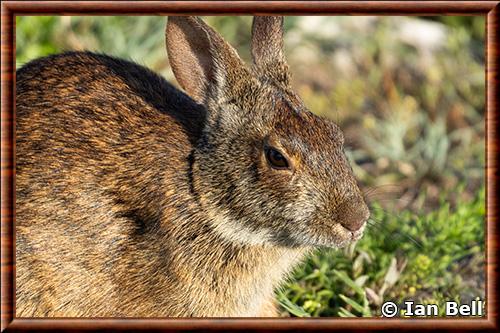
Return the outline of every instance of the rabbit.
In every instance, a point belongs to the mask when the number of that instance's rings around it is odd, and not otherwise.
[[[236,52],[221,36],[199,18],[174,16],[167,18],[166,47],[173,74],[185,93],[153,72],[135,63],[87,51],[69,52],[37,59],[23,66],[16,72],[16,316],[21,317],[271,317],[280,315],[274,292],[298,263],[317,247],[340,248],[362,237],[369,212],[343,148],[343,134],[336,124],[311,113],[290,86],[291,75],[283,51],[283,17],[257,16],[253,19],[251,44],[252,66],[245,65]]]

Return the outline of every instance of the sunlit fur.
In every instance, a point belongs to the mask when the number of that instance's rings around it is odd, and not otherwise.
[[[147,69],[130,62],[87,52],[72,52],[36,60],[22,67],[16,75],[16,315],[21,317],[106,316],[275,316],[274,290],[309,250],[319,246],[342,246],[360,237],[368,212],[343,151],[343,135],[336,125],[309,112],[289,86],[290,73],[282,52],[282,18],[260,17],[254,20],[252,45],[253,67],[246,67],[233,49],[219,35],[200,20],[192,17],[171,17],[167,26],[167,48],[174,73],[187,95]],[[279,148],[290,161],[290,170],[275,170],[267,164],[263,149],[266,144]]]

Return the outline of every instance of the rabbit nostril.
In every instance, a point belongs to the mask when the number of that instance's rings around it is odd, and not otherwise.
[[[368,208],[361,198],[354,198],[344,202],[339,208],[338,218],[339,217],[338,222],[347,229],[354,232],[362,228],[362,227],[369,218],[369,212]]]
[[[354,232],[355,231],[359,230],[364,224],[366,220],[364,219],[358,219],[360,218],[357,219],[345,220],[341,222],[342,226],[343,226],[347,229]]]

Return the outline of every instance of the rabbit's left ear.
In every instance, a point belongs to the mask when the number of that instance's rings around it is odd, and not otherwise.
[[[279,16],[255,16],[253,20],[251,49],[254,67],[261,77],[273,80],[288,87],[290,80],[289,69],[285,57],[283,49],[283,17]]]

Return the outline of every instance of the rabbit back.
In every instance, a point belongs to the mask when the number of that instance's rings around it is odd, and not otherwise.
[[[186,186],[189,173],[189,155],[204,123],[204,108],[156,74],[134,63],[88,52],[73,52],[35,60],[18,70],[16,88],[16,200],[17,314],[28,316],[36,314],[56,315],[54,303],[79,302],[96,305],[94,314],[120,315],[119,311],[109,314],[108,309],[120,309],[118,305],[110,307],[110,302],[119,301],[116,278],[121,273],[116,270],[144,265],[145,258],[132,262],[128,258],[129,254],[141,250],[141,236],[149,229],[159,227],[150,221],[159,221],[159,214],[169,198],[168,193]],[[78,312],[69,313],[63,315],[86,315]],[[50,293],[50,299],[39,297]]]

